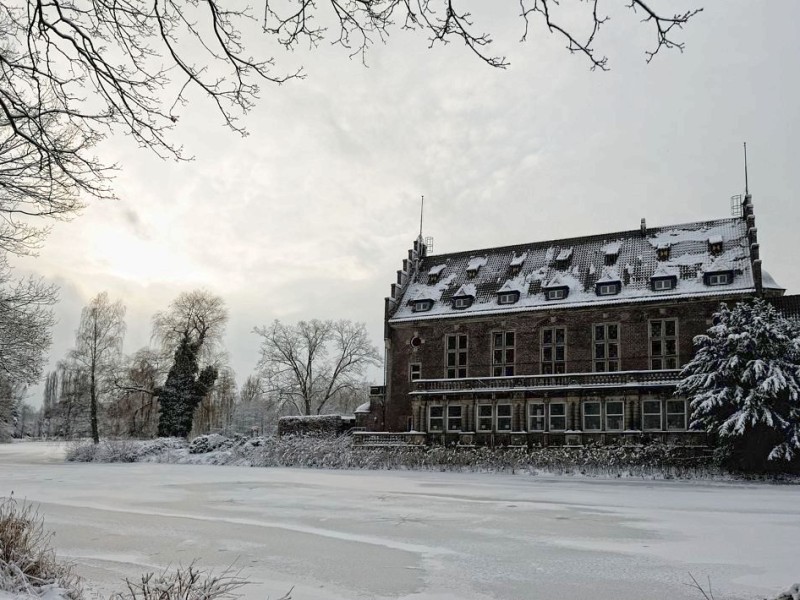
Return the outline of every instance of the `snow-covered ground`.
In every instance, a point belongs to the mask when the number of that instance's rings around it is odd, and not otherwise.
[[[704,584],[710,578],[716,599],[773,596],[800,579],[800,487],[763,484],[617,480],[537,476],[415,472],[335,471],[157,464],[61,464],[62,448],[56,445],[25,443],[0,446],[0,495],[10,494],[40,503],[47,525],[57,532],[53,542],[60,555],[75,562],[94,590],[104,594],[119,588],[120,578],[189,561],[219,570],[232,564],[254,582],[243,590],[248,599],[278,598],[293,586],[293,600],[389,599],[430,600],[536,599],[547,600],[700,600],[701,594],[689,587],[691,573]]]

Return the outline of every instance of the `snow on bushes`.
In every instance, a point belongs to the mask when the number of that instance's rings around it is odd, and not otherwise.
[[[190,441],[188,448],[190,454],[202,454],[217,450],[224,450],[228,449],[234,445],[235,440],[219,434],[207,434],[196,437]]]
[[[278,422],[278,436],[299,435],[334,436],[342,433],[343,425],[343,421],[341,415],[309,415],[305,416],[285,416],[280,418]]]
[[[202,436],[199,442],[190,442],[189,448],[176,448],[161,440],[145,441],[105,442],[106,445],[121,444],[124,449],[116,452],[108,451],[86,452],[83,448],[69,454],[68,460],[83,458],[100,462],[125,462],[132,456],[141,461],[201,464],[225,464],[261,467],[297,467],[343,469],[395,469],[482,472],[581,474],[600,476],[634,476],[676,478],[708,477],[723,474],[706,455],[698,456],[693,448],[655,444],[639,446],[616,446],[554,447],[533,449],[519,448],[459,448],[438,446],[424,447],[408,446],[367,448],[355,446],[351,437],[286,436],[282,437],[231,438]],[[130,446],[139,446],[139,450],[131,451]]]
[[[154,440],[105,440],[96,445],[90,441],[83,441],[74,443],[67,448],[66,457],[67,462],[140,462],[156,458],[168,460],[171,454],[178,453],[185,451],[187,444],[183,438],[158,438]]]
[[[79,600],[82,596],[80,580],[74,573],[71,566],[58,562],[50,543],[53,534],[45,530],[42,519],[32,506],[9,497],[0,499],[0,592],[9,592],[14,595],[53,600]]]

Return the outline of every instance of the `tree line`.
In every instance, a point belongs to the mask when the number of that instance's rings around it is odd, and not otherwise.
[[[35,373],[14,370],[0,358],[0,427],[5,424],[4,436],[62,438],[91,437],[96,444],[103,437],[191,436],[209,432],[238,433],[273,433],[279,416],[350,412],[368,398],[365,369],[381,362],[378,350],[370,341],[363,322],[310,320],[292,324],[276,322],[253,330],[262,340],[257,369],[239,387],[222,343],[229,312],[222,298],[202,289],[179,294],[166,310],[153,315],[151,344],[128,355],[122,353],[126,330],[124,304],[101,292],[83,308],[73,347],[58,363],[56,369],[45,374],[41,408],[33,408],[26,400],[27,386],[35,381]],[[40,325],[46,330],[53,321],[49,314]],[[45,347],[40,344],[38,359],[42,362]]]

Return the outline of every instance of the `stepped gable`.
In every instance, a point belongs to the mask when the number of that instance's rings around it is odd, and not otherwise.
[[[727,296],[753,293],[755,288],[746,221],[739,217],[661,227],[645,228],[605,234],[422,257],[416,272],[398,301],[390,322],[550,309],[699,297]],[[465,285],[475,292],[475,300],[468,309],[453,309],[451,299]],[[674,289],[654,291],[650,278],[665,274],[677,277]],[[733,273],[733,280],[725,285],[708,285],[703,273],[723,271]],[[596,293],[596,284],[612,278],[621,281],[618,294],[601,296]],[[553,283],[570,288],[564,299],[547,299],[544,290]],[[519,300],[512,304],[498,305],[498,293],[507,290],[520,291]],[[431,310],[414,312],[414,299],[433,299]],[[666,258],[659,259],[659,249],[668,249]]]

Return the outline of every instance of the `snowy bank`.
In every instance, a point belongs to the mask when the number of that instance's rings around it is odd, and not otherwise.
[[[142,441],[106,441],[95,447],[90,442],[74,446],[67,452],[67,460],[75,462],[155,462],[185,464],[206,464],[263,467],[298,467],[336,469],[371,469],[517,473],[629,477],[701,479],[724,478],[728,475],[707,456],[698,456],[685,447],[654,444],[639,446],[616,446],[556,447],[532,449],[516,448],[385,447],[369,448],[355,446],[350,437],[324,438],[309,436],[230,438],[214,434],[193,439],[190,443],[174,439],[162,439]]]

